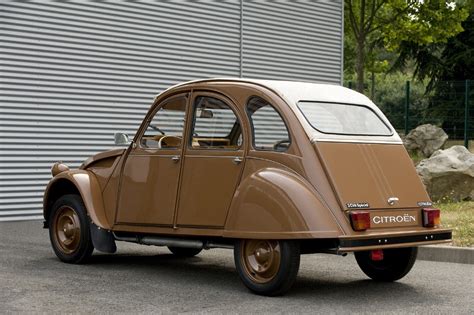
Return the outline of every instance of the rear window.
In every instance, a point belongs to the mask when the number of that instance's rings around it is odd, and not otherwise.
[[[301,111],[313,128],[324,133],[348,135],[369,135],[388,136],[392,135],[392,131],[373,110],[365,106],[352,104],[346,104],[317,102],[302,101],[297,104]]]

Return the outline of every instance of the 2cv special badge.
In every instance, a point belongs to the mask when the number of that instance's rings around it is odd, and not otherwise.
[[[302,254],[320,253],[341,254],[354,251],[357,263],[365,274],[374,280],[395,281],[405,276],[413,266],[420,245],[450,242],[451,231],[440,227],[440,210],[431,208],[431,202],[397,133],[383,114],[367,97],[340,86],[297,82],[236,79],[208,79],[179,84],[158,95],[132,140],[123,134],[116,134],[116,143],[125,147],[100,153],[86,160],[79,169],[70,169],[62,163],[55,164],[44,197],[44,224],[49,230],[52,247],[60,260],[70,263],[85,263],[94,250],[110,253],[116,252],[116,242],[121,241],[168,247],[173,254],[183,257],[197,256],[203,249],[228,248],[233,250],[236,268],[244,284],[253,292],[264,295],[278,295],[288,291],[296,279]]]

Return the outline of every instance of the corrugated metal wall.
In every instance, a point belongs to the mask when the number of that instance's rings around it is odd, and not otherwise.
[[[248,77],[266,79],[283,79],[340,83],[341,79],[342,41],[343,22],[342,17],[342,5],[340,1],[245,1],[243,8],[243,76]]]
[[[26,2],[0,1],[0,220],[40,218],[44,187],[50,178],[49,169],[53,162],[60,160],[75,168],[88,156],[113,146],[113,132],[120,131],[133,134],[156,93],[177,82],[206,77],[240,76],[258,78],[295,79],[339,83],[341,79],[342,2],[316,1],[288,2],[261,1],[255,2],[227,1],[184,1],[136,2],[32,1]]]

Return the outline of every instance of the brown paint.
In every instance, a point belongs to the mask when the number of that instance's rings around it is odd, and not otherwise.
[[[123,170],[119,196],[119,203],[117,212],[116,223],[130,223],[134,224],[147,223],[172,226],[175,208],[176,197],[179,181],[180,163],[175,163],[171,158],[178,152],[168,152],[162,151],[150,154],[137,149],[132,152],[127,159]]]
[[[45,192],[44,210],[46,217],[51,205],[51,199],[62,180],[68,181],[77,187],[92,220],[99,227],[115,231],[183,236],[204,236],[255,239],[350,239],[443,232],[441,228],[428,229],[421,226],[417,202],[430,201],[402,144],[331,142],[311,142],[300,120],[280,95],[261,85],[244,81],[210,80],[185,84],[168,90],[157,97],[138,130],[130,147],[97,154],[86,161],[79,170],[63,170],[52,179]],[[193,148],[191,136],[193,101],[199,95],[209,95],[220,99],[233,109],[241,124],[243,139],[242,147],[225,150]],[[252,147],[252,134],[245,107],[249,98],[259,96],[273,105],[288,126],[291,144],[285,152],[259,151]],[[160,107],[172,97],[186,95],[188,101],[182,141],[175,142],[176,149],[148,149],[140,146],[140,140],[148,123]],[[353,232],[349,220],[347,203],[369,203],[368,210],[376,214],[399,216],[416,214],[416,222],[398,224],[389,222],[363,232]],[[392,206],[386,201],[392,196],[400,200]],[[235,163],[236,157],[242,161]]]
[[[69,171],[60,173],[49,182],[46,188],[43,205],[45,217],[47,219],[52,202],[48,199],[55,189],[59,189],[58,184],[59,186],[62,180],[70,182],[76,187],[80,194],[86,208],[91,219],[96,225],[109,230],[112,226],[112,222],[106,215],[100,185],[95,175],[85,170],[71,170]]]
[[[384,144],[338,143],[322,142],[316,144],[321,155],[321,159],[325,165],[326,170],[338,197],[340,204],[345,210],[349,209],[347,203],[369,203],[369,209],[398,208],[418,208],[417,202],[430,200],[421,182],[405,149],[402,145]],[[392,207],[388,203],[388,198],[395,197],[400,199]]]

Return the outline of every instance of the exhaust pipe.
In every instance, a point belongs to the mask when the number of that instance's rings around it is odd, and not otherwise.
[[[144,237],[142,238],[141,239],[141,243],[146,245],[165,246],[177,247],[190,248],[202,249],[204,246],[203,242],[199,240],[195,240],[177,239],[173,238],[153,237]]]
[[[146,236],[142,237],[137,235],[138,236],[117,236],[114,232],[113,234],[116,240],[121,241],[131,242],[145,245],[164,246],[190,248],[203,249],[220,248],[233,249],[234,247],[232,244],[218,243],[210,241],[205,242],[200,240],[188,239],[172,238],[166,237]]]
[[[218,248],[229,249],[234,249],[234,245],[232,244],[218,243],[210,241],[208,242],[206,242],[205,245],[204,249]]]

